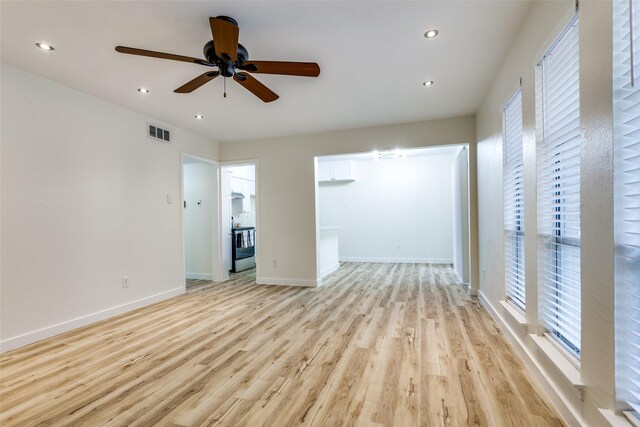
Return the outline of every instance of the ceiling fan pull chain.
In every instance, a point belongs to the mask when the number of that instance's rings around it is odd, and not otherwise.
[[[223,80],[224,91],[224,95],[223,95],[225,99],[227,97],[226,90],[226,77],[224,77]]]

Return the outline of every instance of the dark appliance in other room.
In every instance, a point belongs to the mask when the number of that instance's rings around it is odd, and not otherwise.
[[[253,268],[255,267],[255,240],[256,236],[255,231],[255,227],[240,227],[238,228],[232,228],[232,261],[231,272],[238,272]]]

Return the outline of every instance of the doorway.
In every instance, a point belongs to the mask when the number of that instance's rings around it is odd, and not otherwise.
[[[225,163],[221,168],[221,209],[222,261],[226,276],[231,278],[235,274],[255,274],[258,266],[258,249],[259,243],[257,221],[258,202],[257,179],[257,165],[254,161],[239,163]]]
[[[466,145],[398,149],[343,155],[316,157],[316,229],[317,279],[321,280],[337,270],[342,263],[450,264],[462,283],[469,283],[469,231],[468,150]]]
[[[184,266],[185,288],[190,290],[215,281],[223,280],[222,269],[220,265],[219,202],[219,168],[216,162],[204,158],[182,153],[182,205]]]

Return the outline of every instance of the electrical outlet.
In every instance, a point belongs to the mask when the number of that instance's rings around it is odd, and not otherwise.
[[[123,276],[122,281],[122,288],[128,288],[129,286],[129,276]]]
[[[277,260],[273,260],[273,264],[272,264],[274,268],[277,268],[278,267],[278,263]]]

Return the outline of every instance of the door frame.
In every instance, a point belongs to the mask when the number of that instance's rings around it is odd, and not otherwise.
[[[260,277],[260,263],[262,224],[260,214],[260,191],[259,168],[259,159],[248,159],[243,160],[219,162],[219,203],[220,219],[219,223],[220,229],[219,231],[220,235],[221,245],[224,245],[227,241],[226,237],[229,236],[230,230],[225,230],[224,227],[225,222],[222,218],[222,212],[224,212],[223,203],[228,207],[228,212],[231,212],[231,203],[230,194],[225,197],[224,192],[222,175],[224,170],[229,167],[248,166],[254,166],[255,170],[255,197],[256,201],[255,218],[256,222],[255,229],[255,240],[256,278]],[[221,247],[219,263],[223,268],[223,274],[224,280],[229,279],[229,272],[226,267],[225,249]]]
[[[213,210],[212,221],[213,230],[218,231],[218,239],[215,234],[211,235],[213,252],[212,257],[212,281],[216,282],[224,280],[223,271],[223,267],[220,262],[222,247],[222,240],[220,234],[221,209],[220,202],[220,165],[218,161],[208,158],[181,151],[180,162],[180,196],[181,235],[182,257],[182,265],[184,285],[186,290],[186,257],[185,234],[184,194],[184,169],[185,159],[189,158],[199,162],[213,165],[215,169],[216,182],[214,188],[213,200],[217,200],[217,209]]]

